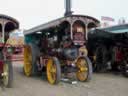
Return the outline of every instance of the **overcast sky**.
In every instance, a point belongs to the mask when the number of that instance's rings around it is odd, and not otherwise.
[[[63,16],[64,12],[64,0],[1,0],[0,5],[0,14],[5,14],[13,17],[17,19],[20,23],[21,28],[28,29],[32,27],[55,19]],[[122,17],[126,18],[127,21],[128,13],[127,11],[128,7],[128,0],[72,0],[72,11],[74,11],[74,14],[80,14],[92,16],[100,20],[100,17],[103,16],[107,16],[115,18],[115,20],[117,20]]]

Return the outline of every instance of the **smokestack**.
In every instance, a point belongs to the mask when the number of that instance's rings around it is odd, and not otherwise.
[[[72,15],[71,6],[71,0],[65,0],[65,12],[64,16],[68,16]]]

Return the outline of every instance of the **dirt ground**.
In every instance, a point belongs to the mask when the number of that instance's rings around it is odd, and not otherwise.
[[[22,70],[22,66],[23,66],[22,62],[15,62],[14,64],[13,62],[14,72],[14,83],[13,88],[4,88],[6,89],[0,88],[0,96],[128,96],[128,78],[126,78],[121,75],[116,75],[111,73],[101,74],[93,74],[93,78],[92,79],[90,82],[79,82],[76,84],[74,84],[74,85],[62,82],[61,82],[57,85],[51,85],[45,80],[43,80],[39,77],[29,77],[29,78],[24,76]]]

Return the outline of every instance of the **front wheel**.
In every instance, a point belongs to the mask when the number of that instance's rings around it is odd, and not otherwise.
[[[77,70],[76,74],[78,80],[83,82],[84,81],[89,81],[91,79],[92,75],[92,64],[89,59],[88,57],[81,57],[77,59],[76,65],[78,69],[78,72]]]
[[[13,79],[13,69],[11,61],[5,61],[3,68],[3,74],[2,72],[3,80],[3,84],[4,86],[9,88],[12,87]]]
[[[59,61],[56,57],[52,57],[48,59],[47,64],[47,78],[50,84],[55,84],[59,83],[59,82],[61,78],[61,69]]]

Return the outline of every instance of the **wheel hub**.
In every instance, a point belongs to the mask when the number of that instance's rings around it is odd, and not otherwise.
[[[80,72],[83,72],[88,71],[88,68],[84,67],[81,67],[80,70]]]
[[[9,73],[5,72],[1,74],[3,78],[4,77],[9,75],[7,74]]]
[[[56,69],[52,67],[50,71],[52,73],[56,73]]]

